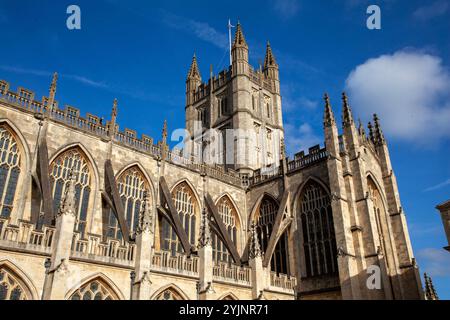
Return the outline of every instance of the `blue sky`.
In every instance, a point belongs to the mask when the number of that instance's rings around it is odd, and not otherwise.
[[[90,1],[0,1],[0,27],[2,31],[2,48],[0,52],[0,77],[10,82],[13,88],[20,86],[31,89],[40,97],[47,93],[52,71],[60,74],[57,97],[61,105],[68,104],[108,119],[113,99],[119,98],[119,125],[159,138],[164,118],[168,119],[169,129],[184,128],[184,104],[185,78],[194,52],[196,52],[203,77],[207,79],[210,63],[216,73],[227,67],[227,22],[230,17],[235,24],[239,18],[250,47],[250,62],[256,67],[263,58],[266,40],[270,41],[280,67],[285,124],[288,137],[288,152],[293,153],[323,141],[322,124],[322,96],[326,90],[330,95],[336,115],[340,115],[340,93],[347,89],[355,115],[366,123],[373,112],[379,113],[387,137],[414,248],[421,270],[432,274],[440,297],[450,299],[450,254],[441,250],[446,242],[440,218],[434,206],[450,198],[450,165],[448,159],[450,147],[450,0],[414,1],[390,0],[380,1],[348,0],[313,1],[297,0],[226,1],[218,3],[210,1],[129,1],[108,0]],[[366,10],[369,4],[379,4],[382,14],[382,30],[366,29]],[[79,5],[82,13],[81,30],[71,31],[66,28],[66,8],[71,4]]]

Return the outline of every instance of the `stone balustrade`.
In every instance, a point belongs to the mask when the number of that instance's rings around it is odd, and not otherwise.
[[[111,263],[128,266],[133,266],[134,264],[135,249],[136,245],[128,242],[115,240],[116,239],[109,239],[105,242],[102,242],[101,236],[95,235],[89,235],[85,238],[81,238],[79,233],[75,232],[72,243],[72,254],[74,257],[103,262]]]
[[[196,277],[198,277],[198,263],[199,258],[195,256],[189,257],[183,254],[172,255],[171,252],[165,251],[154,252],[152,259],[152,271],[158,271],[166,273]]]
[[[233,284],[237,284],[251,286],[251,269],[248,267],[243,267],[232,264],[222,263],[218,263],[216,262],[213,267],[213,278],[215,281],[219,281]]]
[[[270,272],[270,289],[278,290],[282,289],[281,290],[288,293],[292,293],[294,290],[296,286],[296,278],[294,277],[290,277],[284,274],[278,274],[274,272]]]

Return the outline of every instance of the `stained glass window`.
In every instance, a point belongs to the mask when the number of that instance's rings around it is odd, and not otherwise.
[[[6,126],[2,125],[0,127],[0,216],[4,218],[9,218],[13,209],[15,196],[19,177],[21,171],[20,167],[21,163],[21,157],[16,140]]]
[[[88,210],[89,200],[91,192],[91,170],[87,160],[83,153],[78,148],[74,148],[64,152],[54,160],[50,167],[50,179],[52,191],[54,212],[57,213],[59,209],[62,198],[68,185],[71,169],[75,177],[75,193],[76,201],[75,201],[77,216],[75,227],[75,231],[79,232],[83,235],[85,235]]]
[[[308,184],[302,192],[300,204],[300,217],[302,226],[303,238],[303,245],[306,267],[306,272],[307,276],[318,276],[322,275],[333,274],[337,272],[337,253],[333,221],[330,198],[326,192],[316,183],[313,182]]]
[[[31,298],[28,297],[24,288],[20,283],[18,278],[14,276],[11,272],[9,272],[6,268],[0,267],[0,300],[27,300]]]
[[[141,170],[137,167],[131,167],[121,174],[117,182],[119,194],[121,198],[125,213],[125,217],[131,234],[132,233],[136,232],[138,224],[139,214],[144,198],[145,192],[149,192],[149,185]],[[121,240],[123,236],[120,230],[117,219],[112,210],[110,210],[109,217],[109,222],[108,237]]]
[[[229,236],[234,243],[238,242],[237,241],[237,213],[233,205],[228,197],[224,197],[219,200],[217,205],[218,211],[222,219],[222,221],[225,226]],[[212,236],[213,260],[231,263],[233,261],[230,255],[228,250],[217,234],[213,233]]]
[[[170,288],[165,290],[156,297],[155,300],[184,300],[179,293],[174,290]]]
[[[70,300],[118,300],[118,298],[110,287],[101,280],[94,280],[84,285],[72,294]]]
[[[263,252],[266,252],[268,244],[269,243],[278,210],[278,205],[275,200],[268,196],[266,196],[262,199],[257,218],[256,226],[261,248]],[[275,248],[271,261],[271,270],[278,273],[287,274],[289,273],[288,258],[288,236],[286,231],[280,238]]]
[[[198,205],[192,190],[184,181],[176,187],[172,192],[172,197],[180,219],[186,233],[191,244],[195,246],[196,234],[196,216],[199,212]],[[163,218],[161,222],[161,248],[167,251],[171,251],[172,255],[183,252],[182,246],[175,231],[168,222]]]

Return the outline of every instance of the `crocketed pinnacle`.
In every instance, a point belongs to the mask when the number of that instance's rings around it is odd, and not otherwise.
[[[327,93],[325,93],[324,98],[325,103],[324,120],[324,126],[327,127],[335,125],[335,119],[331,106],[329,97]]]
[[[236,29],[235,37],[234,40],[233,47],[237,47],[239,46],[244,47],[248,47],[247,43],[244,36],[240,22],[238,22]]]
[[[196,55],[194,54],[190,68],[188,74],[187,78],[190,79],[201,80],[201,76],[198,65]]]

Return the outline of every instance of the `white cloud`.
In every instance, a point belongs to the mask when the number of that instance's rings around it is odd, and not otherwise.
[[[311,147],[316,145],[320,143],[322,139],[315,133],[312,127],[309,124],[305,123],[297,127],[291,124],[285,124],[284,128],[285,130],[287,153],[292,155],[299,152],[303,150],[306,151]]]
[[[162,11],[162,17],[165,24],[171,28],[189,33],[202,40],[210,43],[222,49],[228,49],[228,36],[224,33],[218,31],[207,23],[185,18],[166,11]],[[224,27],[225,30],[225,24]]]
[[[448,68],[443,65],[441,58],[421,52],[402,50],[393,54],[383,55],[377,58],[371,59],[360,65],[351,72],[346,81],[346,86],[350,97],[350,101],[357,114],[368,120],[373,113],[379,114],[383,128],[388,137],[409,141],[413,141],[423,145],[436,143],[439,139],[450,137],[450,74]]]
[[[426,192],[434,191],[450,185],[450,179],[447,179],[447,180],[434,186],[432,186],[424,190]]]
[[[284,19],[289,19],[295,16],[298,12],[300,8],[300,5],[298,0],[273,0],[273,7],[278,14]]]
[[[448,12],[450,8],[450,3],[446,0],[438,0],[429,5],[423,6],[419,8],[413,13],[413,17],[419,20],[427,21],[436,17],[444,15]]]
[[[420,261],[419,260],[419,264],[422,270],[426,272],[432,276],[446,276],[446,277],[450,276],[450,271],[448,267],[450,264],[450,254],[446,250],[442,249],[431,248],[428,248],[417,251],[417,257]]]

